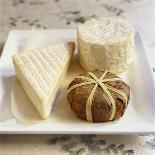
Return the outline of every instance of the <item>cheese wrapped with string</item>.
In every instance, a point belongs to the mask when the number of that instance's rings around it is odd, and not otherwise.
[[[91,122],[102,122],[111,121],[119,118],[123,115],[126,108],[128,104],[130,94],[130,90],[129,86],[118,77],[110,72],[105,71],[101,71],[95,70],[97,71],[89,72],[84,75],[80,75],[75,78],[70,84],[68,88],[68,93],[67,98],[72,110],[74,111],[79,118],[90,121]]]
[[[104,17],[102,18],[98,18],[90,20],[85,23],[78,26],[77,38],[78,46],[79,58],[79,62],[82,67],[85,71],[90,71],[98,69],[99,70],[106,70],[110,71],[114,73],[119,73],[125,71],[132,62],[134,50],[134,35],[135,33],[133,27],[125,21],[117,18],[108,17]]]

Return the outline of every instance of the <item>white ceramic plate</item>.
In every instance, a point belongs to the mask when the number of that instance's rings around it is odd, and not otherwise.
[[[0,63],[0,133],[14,133],[18,134],[22,133],[31,134],[87,134],[134,134],[155,133],[155,99],[153,94],[155,93],[155,87],[151,70],[145,51],[140,35],[137,32],[135,38],[135,43],[136,63],[130,66],[129,70],[125,74],[121,76],[127,81],[131,88],[131,98],[127,109],[123,117],[117,121],[110,122],[104,123],[92,123],[88,122],[78,119],[66,105],[66,108],[56,103],[55,102],[55,107],[60,106],[62,109],[64,114],[66,109],[66,115],[61,116],[61,110],[57,114],[52,111],[49,120],[43,122],[38,124],[32,125],[28,125],[22,124],[17,121],[12,114],[10,106],[11,98],[10,98],[12,83],[13,85],[14,70],[11,58],[13,54],[17,53],[24,45],[26,41],[31,35],[31,30],[16,30],[11,32],[10,32],[6,43],[3,52]],[[76,30],[43,30],[42,33],[54,38],[76,38]],[[51,116],[56,116],[57,118],[53,117]]]

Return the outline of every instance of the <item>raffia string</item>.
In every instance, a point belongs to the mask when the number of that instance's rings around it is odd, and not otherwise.
[[[86,114],[87,120],[92,122],[93,121],[92,116],[92,111],[91,109],[94,97],[95,92],[98,86],[100,86],[110,102],[111,109],[111,113],[109,119],[109,120],[113,120],[116,112],[116,106],[115,101],[112,96],[109,90],[114,92],[120,95],[125,101],[125,106],[127,106],[127,97],[125,93],[105,83],[105,82],[114,81],[121,81],[121,79],[119,78],[103,79],[107,73],[107,71],[106,70],[100,78],[95,77],[97,76],[91,72],[88,72],[88,74],[92,77],[79,76],[75,77],[82,80],[86,80],[84,82],[77,84],[74,85],[69,88],[68,93],[72,91],[74,89],[85,85],[94,84],[94,86],[90,93],[90,95],[88,97],[86,105]]]

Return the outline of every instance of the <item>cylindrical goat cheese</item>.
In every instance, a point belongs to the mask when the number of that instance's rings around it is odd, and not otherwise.
[[[83,24],[82,24],[78,27],[77,40],[78,44],[79,60],[80,64],[84,70],[88,71],[97,70],[106,70],[110,71],[114,73],[119,73],[127,69],[132,60],[134,48],[134,36],[135,32],[133,27],[125,21],[121,19],[109,17],[102,17],[100,18],[92,19]]]

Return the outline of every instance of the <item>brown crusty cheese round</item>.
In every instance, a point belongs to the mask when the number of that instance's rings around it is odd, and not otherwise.
[[[71,108],[79,118],[93,122],[105,122],[115,120],[120,118],[124,113],[129,101],[130,95],[130,89],[128,85],[124,82],[119,77],[114,74],[110,72],[108,72],[96,70],[85,74],[82,74],[75,78],[69,85],[67,98]],[[95,93],[91,93],[96,84],[96,88],[94,92]],[[97,80],[93,80],[95,79],[90,75],[96,76]],[[85,84],[81,86],[77,86],[82,83],[84,83]],[[101,79],[100,79],[103,74],[105,74],[105,76]],[[112,99],[108,99],[110,98],[111,95]],[[101,82],[100,84],[101,80],[103,80],[102,83]],[[88,103],[88,98],[90,99]],[[106,89],[106,88],[110,88],[111,89]],[[90,97],[90,93],[91,95],[91,100]],[[109,94],[110,92],[110,95],[106,95]],[[113,101],[112,103],[110,102]]]

